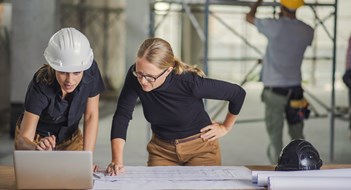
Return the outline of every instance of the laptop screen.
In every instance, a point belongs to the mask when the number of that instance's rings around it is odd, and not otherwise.
[[[92,159],[92,152],[88,151],[14,151],[14,164],[17,188],[20,189],[85,189],[92,188],[93,184]]]

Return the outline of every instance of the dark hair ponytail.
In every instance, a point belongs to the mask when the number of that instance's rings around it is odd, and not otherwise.
[[[55,78],[55,70],[47,64],[45,64],[40,68],[39,68],[37,72],[35,74],[35,81],[38,83],[42,83],[48,85],[52,84],[54,82]]]

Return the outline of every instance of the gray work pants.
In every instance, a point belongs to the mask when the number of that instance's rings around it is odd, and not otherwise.
[[[278,160],[281,151],[283,147],[283,132],[285,113],[285,108],[288,102],[288,96],[280,95],[273,92],[269,89],[264,89],[262,93],[262,100],[265,105],[265,120],[266,128],[269,138],[269,144],[267,150],[267,155],[271,163],[272,164],[276,164]],[[304,122],[293,124],[288,124],[289,136],[293,139],[304,139],[303,130]]]

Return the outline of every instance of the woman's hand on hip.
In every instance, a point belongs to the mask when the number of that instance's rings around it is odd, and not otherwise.
[[[200,136],[205,140],[212,141],[221,137],[227,134],[229,131],[227,127],[225,125],[217,123],[218,122],[213,122],[212,124],[205,127],[200,130],[201,133],[204,133]]]

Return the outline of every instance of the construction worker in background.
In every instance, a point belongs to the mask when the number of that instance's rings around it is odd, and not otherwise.
[[[349,106],[348,110],[349,116],[349,128],[351,131],[351,34],[348,41],[348,46],[346,54],[346,62],[345,72],[343,76],[343,80],[345,84],[348,88],[348,96]],[[350,135],[350,140],[351,138],[351,133]]]
[[[79,150],[94,151],[97,136],[99,112],[99,99],[100,93],[105,89],[98,66],[94,60],[94,56],[88,40],[82,33],[73,28],[64,28],[55,33],[51,38],[45,51],[44,56],[48,64],[44,64],[35,74],[28,87],[24,104],[25,110],[23,114],[17,122],[15,138],[15,149],[20,150],[38,150],[42,151],[61,150]],[[79,128],[79,123],[84,113],[84,118],[83,135]]]
[[[282,135],[284,123],[284,116],[286,117],[289,128],[289,134],[292,139],[304,139],[303,134],[304,118],[298,110],[291,106],[291,101],[306,101],[303,97],[303,90],[301,86],[302,77],[301,74],[301,66],[306,48],[312,43],[314,32],[313,28],[296,18],[296,12],[298,8],[304,5],[304,0],[280,0],[280,11],[278,19],[270,18],[259,19],[255,17],[257,7],[263,2],[259,0],[252,5],[250,10],[246,16],[246,20],[257,27],[258,31],[268,39],[268,43],[262,65],[261,79],[264,85],[264,89],[262,93],[262,100],[265,105],[265,121],[266,127],[269,137],[269,145],[267,149],[267,154],[271,163],[277,163],[278,158],[283,146],[283,142]]]

